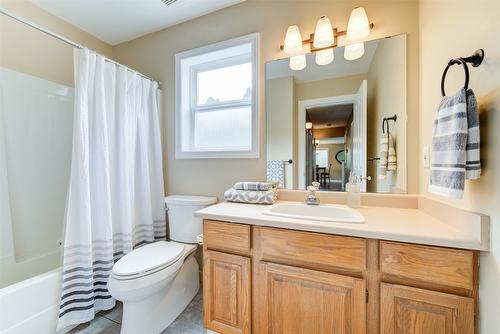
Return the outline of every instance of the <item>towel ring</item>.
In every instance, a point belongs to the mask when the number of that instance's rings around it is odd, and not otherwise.
[[[443,97],[446,96],[445,89],[445,81],[446,75],[449,69],[452,65],[459,64],[457,65],[462,64],[465,74],[465,78],[464,89],[466,90],[468,89],[469,81],[469,70],[467,64],[465,60],[461,58],[457,58],[455,59],[451,59],[445,69],[442,76],[441,83],[441,92]]]

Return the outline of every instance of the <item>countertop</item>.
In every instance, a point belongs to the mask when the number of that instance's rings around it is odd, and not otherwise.
[[[341,223],[287,218],[268,215],[261,212],[270,206],[263,205],[223,202],[200,210],[195,213],[195,217],[229,222],[289,229],[324,233],[395,241],[476,250],[488,250],[488,240],[472,235],[458,225],[448,223],[419,209],[375,206],[362,206],[358,211],[365,217],[365,223]],[[279,201],[276,203],[290,203],[285,201]]]

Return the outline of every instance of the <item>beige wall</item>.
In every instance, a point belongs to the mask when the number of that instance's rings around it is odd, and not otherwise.
[[[290,76],[267,81],[266,90],[269,97],[266,101],[266,107],[268,111],[267,116],[267,160],[287,160],[291,159],[296,161],[294,154],[293,140],[295,132],[294,121],[294,78]],[[288,189],[294,189],[294,184],[293,169],[294,163],[285,165],[285,187]]]
[[[484,48],[486,57],[482,65],[477,68],[470,67],[470,87],[475,91],[480,108],[481,148],[481,158],[483,165],[483,174],[479,180],[467,181],[464,198],[460,200],[443,200],[458,207],[483,213],[491,216],[491,251],[481,254],[480,277],[480,334],[500,333],[499,303],[500,299],[500,141],[500,20],[500,1],[466,0],[453,1],[433,0],[422,0],[420,10],[421,49],[420,53],[421,75],[421,105],[420,114],[421,142],[420,151],[431,142],[433,118],[441,98],[440,91],[440,82],[442,71],[450,58],[470,55],[476,48]],[[458,66],[449,70],[446,87],[449,95],[463,85],[463,72]],[[429,195],[427,191],[429,172],[419,160],[420,174],[420,192],[425,195]]]
[[[407,139],[406,132],[406,98],[407,94],[405,85],[406,79],[406,36],[402,35],[388,39],[384,39],[379,42],[367,75],[368,97],[368,111],[367,115],[368,133],[367,147],[368,157],[380,157],[381,153],[380,144],[380,139],[382,135],[382,128],[383,118],[397,115],[397,122],[389,121],[391,134],[394,139],[397,158],[397,170],[392,177],[388,176],[382,180],[378,180],[378,165],[379,161],[369,162],[367,167],[372,178],[368,183],[368,191],[387,192],[405,192],[407,176],[406,171],[406,143]]]
[[[73,60],[72,47],[65,43],[5,16],[0,14],[0,66],[21,72],[68,86],[73,87]],[[43,27],[109,57],[112,57],[112,47],[98,39],[74,26],[54,16],[25,0],[0,0],[0,7]]]
[[[360,75],[347,76],[322,80],[296,84],[296,99],[297,101],[322,98],[336,96],[348,95],[357,93],[361,83],[366,78],[366,74],[358,74]]]
[[[341,29],[346,28],[350,12],[355,6],[364,6],[375,28],[369,38],[373,39],[403,33],[408,33],[409,90],[415,93],[408,100],[409,124],[414,124],[409,133],[409,152],[417,152],[418,142],[418,4],[417,0],[409,1],[388,0],[382,1],[336,1],[332,0],[316,1],[274,1],[248,0],[248,1],[137,39],[114,47],[113,52],[115,59],[162,81],[164,90],[164,109],[165,115],[163,122],[166,135],[164,145],[165,158],[164,162],[166,187],[168,194],[208,194],[221,196],[223,191],[239,180],[260,180],[265,178],[265,62],[283,57],[278,47],[283,41],[287,26],[298,23],[304,35],[314,30],[317,19],[324,14],[332,18],[335,26]],[[198,160],[175,160],[174,149],[174,57],[175,53],[254,32],[260,32],[260,159]],[[409,161],[409,173],[416,176],[418,172],[416,153]],[[417,186],[409,187],[409,192],[416,192]],[[340,39],[340,45],[344,44],[344,40]]]

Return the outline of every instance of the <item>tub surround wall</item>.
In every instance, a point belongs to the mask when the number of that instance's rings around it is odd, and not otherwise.
[[[480,179],[466,182],[464,198],[459,200],[438,199],[450,205],[466,210],[479,211],[490,216],[491,222],[491,243],[490,252],[481,253],[480,280],[480,333],[500,333],[500,320],[498,316],[498,302],[500,298],[500,167],[500,44],[498,38],[500,31],[498,16],[500,9],[500,2],[495,0],[461,0],[451,7],[450,1],[440,0],[420,0],[420,34],[421,40],[420,53],[421,85],[420,106],[420,134],[421,144],[419,152],[431,142],[433,119],[441,97],[439,85],[442,73],[449,59],[472,54],[475,49],[484,48],[486,57],[480,67],[474,68],[470,66],[470,86],[476,94],[480,111],[481,139],[481,158],[483,165],[483,172]],[[446,93],[453,94],[464,82],[463,70],[453,67],[448,73],[446,83]],[[435,199],[439,197],[428,194],[429,171],[419,162],[420,186],[420,193]]]
[[[346,28],[350,12],[356,6],[364,6],[370,18],[376,24],[369,39],[374,39],[404,33],[408,33],[408,88],[409,94],[407,103],[409,124],[418,124],[418,1],[305,1],[269,1],[249,0],[242,3],[131,41],[113,47],[113,55],[117,60],[162,81],[164,90],[164,113],[163,122],[165,163],[164,168],[167,193],[211,195],[222,196],[223,192],[236,181],[245,180],[261,180],[265,178],[266,141],[265,132],[265,62],[283,57],[283,53],[279,51],[279,44],[283,41],[287,27],[292,24],[298,24],[304,34],[314,31],[317,19],[323,15],[328,15],[340,29]],[[239,159],[175,160],[174,141],[174,107],[175,103],[174,86],[174,57],[176,53],[212,43],[260,31],[260,88],[260,159]],[[408,193],[416,193],[418,187],[417,168],[418,127],[414,126],[408,130],[408,174],[414,176],[408,179]],[[344,40],[340,38],[340,44],[344,45]]]
[[[52,81],[68,86],[73,87],[73,60],[72,47],[63,42],[3,15],[0,15],[0,66],[4,67]],[[0,0],[0,7],[30,21],[111,58],[113,47],[82,30],[34,5],[26,0]]]

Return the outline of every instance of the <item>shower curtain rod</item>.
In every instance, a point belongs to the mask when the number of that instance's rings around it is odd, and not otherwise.
[[[62,41],[72,46],[80,49],[84,49],[85,47],[73,41],[55,33],[40,26],[30,21],[16,15],[0,7],[0,13],[5,15],[19,22],[27,25],[37,30],[46,34]],[[129,67],[112,60],[105,56],[93,51],[94,52],[104,57],[107,62],[115,64],[115,65],[123,67],[130,71],[135,73],[142,77],[152,81],[158,83],[158,88],[160,88],[161,82],[145,75],[137,71],[132,69]]]

